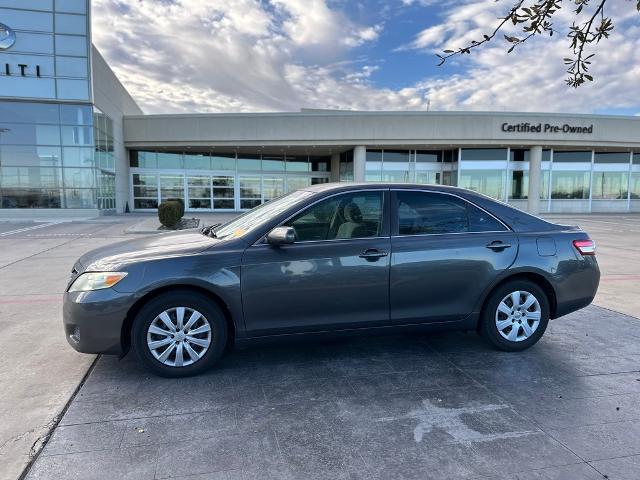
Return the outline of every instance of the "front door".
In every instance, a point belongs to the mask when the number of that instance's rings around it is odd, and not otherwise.
[[[491,215],[459,197],[445,193],[405,190],[397,190],[393,197],[392,253],[390,277],[391,324],[403,324],[460,320],[472,313],[482,293],[503,271],[511,266],[515,260],[518,248],[517,236]]]
[[[389,269],[390,249],[388,205],[388,190],[364,190],[331,196],[308,207],[282,224],[294,228],[297,236],[296,243],[277,247],[261,242],[248,248],[244,254],[241,277],[243,308],[247,332],[251,336],[354,328],[389,324]]]

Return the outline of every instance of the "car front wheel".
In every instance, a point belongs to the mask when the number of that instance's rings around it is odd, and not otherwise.
[[[520,351],[528,348],[535,344],[543,335],[548,325],[550,308],[547,296],[543,290],[535,283],[525,280],[516,280],[505,283],[492,292],[484,305],[480,327],[480,332],[483,337],[496,348],[506,351]]]
[[[212,366],[223,354],[227,339],[227,326],[222,312],[211,300],[198,293],[185,291],[166,294],[153,299],[141,309],[134,320],[132,334],[132,346],[138,358],[145,367],[157,375],[168,377],[181,377],[199,374]]]

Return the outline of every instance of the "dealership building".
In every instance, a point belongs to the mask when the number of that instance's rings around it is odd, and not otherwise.
[[[238,211],[251,208],[284,193],[313,184],[334,181],[375,181],[454,185],[472,189],[522,208],[543,212],[640,212],[640,117],[531,113],[479,112],[372,112],[304,109],[298,112],[258,113],[145,115],[91,43],[90,3],[84,0],[0,0],[0,217],[89,216],[130,211],[153,211],[165,198],[184,198],[187,211]]]

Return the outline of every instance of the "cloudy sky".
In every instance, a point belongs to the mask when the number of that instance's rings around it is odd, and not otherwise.
[[[595,81],[576,90],[564,86],[565,70],[561,59],[567,56],[568,41],[563,35],[534,39],[512,54],[506,54],[507,42],[500,40],[471,55],[438,67],[434,53],[483,37],[508,10],[511,0],[151,0],[93,0],[93,41],[146,113],[270,111],[295,111],[305,107],[320,108],[398,110],[493,110],[640,114],[640,15],[635,10],[635,1],[613,0],[607,10],[617,24],[613,35],[599,47],[592,71]],[[573,18],[568,9],[557,16],[555,28],[565,31]]]

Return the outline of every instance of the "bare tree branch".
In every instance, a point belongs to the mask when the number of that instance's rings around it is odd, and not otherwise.
[[[505,40],[511,44],[506,53],[511,53],[515,48],[524,43],[534,36],[548,33],[551,37],[555,32],[551,19],[568,1],[575,6],[574,13],[578,18],[586,7],[587,9],[593,0],[535,0],[532,5],[526,7],[525,0],[518,0],[513,5],[506,16],[502,18],[492,33],[483,35],[483,40],[479,41],[472,40],[469,44],[454,50],[450,49],[444,50],[443,54],[436,54],[440,61],[438,65],[443,65],[449,58],[459,55],[471,53],[472,49],[476,48],[493,40],[499,32],[503,30],[509,21],[515,26],[521,25],[521,29],[525,36],[521,38],[504,34]],[[612,20],[604,15],[604,7],[608,0],[598,0],[593,13],[584,24],[574,21],[567,35],[574,56],[563,59],[569,75],[566,80],[567,85],[576,88],[588,81],[593,81],[593,77],[588,73],[594,54],[585,55],[587,46],[592,44],[596,45],[604,38],[608,38],[614,27]],[[637,2],[636,10],[640,12],[640,0],[627,0]]]

